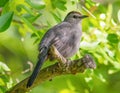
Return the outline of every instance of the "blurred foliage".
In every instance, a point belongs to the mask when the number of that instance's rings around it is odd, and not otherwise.
[[[89,15],[89,18],[83,20],[82,24],[83,28],[83,33],[81,43],[80,51],[74,56],[70,59],[77,59],[81,57],[87,53],[91,54],[94,58],[97,65],[97,68],[94,70],[86,70],[86,72],[81,74],[61,76],[54,78],[51,82],[47,81],[32,90],[31,93],[89,93],[119,93],[120,79],[120,0],[0,0],[0,58],[0,93],[4,93],[7,89],[11,87],[28,76],[32,73],[32,62],[34,65],[37,61],[37,56],[38,54],[37,47],[40,40],[44,34],[49,28],[62,21],[67,13],[73,10],[75,10],[85,14]],[[43,67],[50,65],[51,64],[48,60]],[[6,72],[11,72],[9,74]]]
[[[6,91],[7,90],[12,87],[12,83],[13,83],[11,76],[9,75],[10,73],[10,69],[6,66],[7,65],[2,62],[0,62],[0,93],[2,93]]]

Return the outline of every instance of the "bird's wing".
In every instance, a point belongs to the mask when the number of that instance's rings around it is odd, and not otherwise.
[[[68,51],[72,50],[72,48],[73,44],[72,46],[73,43],[71,39],[72,39],[74,38],[70,38],[74,35],[71,33],[75,32],[71,30],[74,30],[72,29],[72,25],[70,23],[66,22],[62,22],[62,24],[58,25],[53,28],[54,34],[54,38],[52,39],[52,43],[57,49],[61,54],[61,55],[65,57],[69,57],[70,55]]]
[[[49,30],[48,31],[44,36],[41,41],[40,46],[39,50],[40,49],[39,59],[32,74],[29,79],[27,85],[27,87],[30,87],[33,83],[35,79],[36,78],[38,73],[40,70],[42,65],[46,58],[48,54],[48,51],[51,45],[55,43],[56,38],[60,38],[61,37],[67,33],[67,31],[66,33],[67,29],[70,29],[70,25],[66,24],[68,23],[63,22],[62,23],[55,26]],[[63,44],[63,42],[61,42],[59,43]]]
[[[64,41],[67,40],[66,38],[68,37],[66,36],[69,32],[71,28],[71,24],[67,22],[63,22],[59,24],[48,30],[42,39],[40,43],[39,49],[41,52],[44,46],[46,46],[46,47],[50,45],[51,44],[53,44],[59,42],[60,44],[61,45],[65,43]],[[64,38],[65,40],[63,40]],[[61,41],[58,41],[59,40]]]

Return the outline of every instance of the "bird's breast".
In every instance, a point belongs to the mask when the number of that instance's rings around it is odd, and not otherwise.
[[[75,30],[67,33],[68,34],[64,33],[61,37],[57,37],[55,43],[54,44],[58,50],[61,54],[63,56],[66,58],[68,58],[72,56],[79,50],[80,44],[81,35],[82,35],[81,31],[73,29]]]

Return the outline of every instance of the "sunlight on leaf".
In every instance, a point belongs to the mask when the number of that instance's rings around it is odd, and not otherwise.
[[[70,80],[67,81],[67,82],[69,89],[74,90],[75,90],[75,88],[72,84]]]
[[[5,85],[4,81],[0,78],[0,86],[5,86]]]
[[[99,73],[99,78],[102,82],[106,82],[106,80],[103,75]]]
[[[63,89],[65,90],[62,90],[58,93],[76,93],[73,91],[71,91],[67,89]]]
[[[7,65],[2,62],[0,62],[0,72],[4,70],[5,71],[10,71],[10,70]]]
[[[106,17],[107,16],[103,13],[101,14],[100,15],[100,19],[104,20]]]
[[[118,12],[118,19],[120,23],[120,9]]]
[[[85,81],[86,81],[91,91],[93,88],[93,84],[94,86],[92,77],[85,77]]]
[[[10,78],[8,83],[7,81],[7,87],[8,89],[12,87],[13,85],[13,81],[11,77]]]
[[[45,8],[45,6],[42,2],[42,4],[34,3],[30,0],[25,0],[28,4],[34,8],[39,10]]]

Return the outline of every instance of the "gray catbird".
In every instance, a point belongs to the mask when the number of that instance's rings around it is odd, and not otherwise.
[[[33,83],[43,63],[48,56],[48,52],[50,48],[51,45],[54,45],[59,52],[63,57],[68,58],[74,55],[79,49],[80,45],[80,41],[82,33],[81,21],[82,19],[88,17],[85,15],[81,15],[79,12],[73,11],[69,13],[68,13],[64,20],[59,24],[58,24],[55,26],[49,29],[43,37],[40,43],[39,52],[40,50],[39,59],[32,74],[29,79],[27,85],[27,87],[30,87]]]

